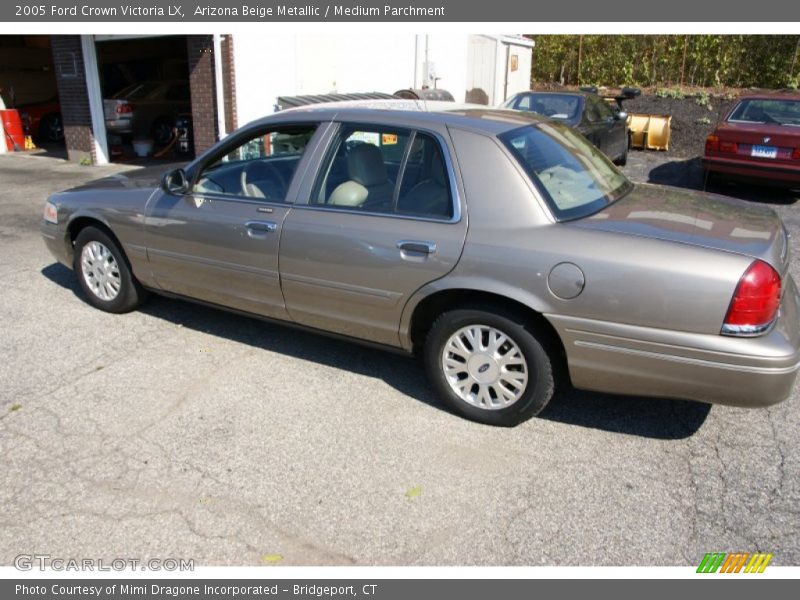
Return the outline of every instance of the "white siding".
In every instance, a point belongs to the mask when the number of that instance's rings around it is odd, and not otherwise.
[[[470,35],[468,42],[469,47],[468,56],[466,101],[482,104],[493,104],[497,74],[496,64],[497,44],[496,40],[485,36],[475,35]]]
[[[505,46],[498,37],[460,34],[424,34],[388,33],[384,29],[381,33],[301,34],[265,35],[243,32],[234,36],[234,53],[236,77],[236,98],[239,123],[243,124],[273,111],[278,96],[333,93],[376,92],[392,93],[400,89],[435,85],[432,79],[425,80],[426,72],[433,71],[437,79],[436,86],[450,91],[458,102],[476,100],[468,91],[475,89],[482,90],[489,104],[501,103],[506,80],[505,74],[506,64]],[[520,90],[523,71],[526,90],[530,67],[530,48],[519,47],[520,61],[519,71],[509,81],[509,94]],[[426,70],[426,48],[428,65]]]

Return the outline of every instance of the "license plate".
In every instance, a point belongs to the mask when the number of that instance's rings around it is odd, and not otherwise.
[[[777,157],[777,148],[775,147],[764,146],[754,145],[751,151],[751,156],[756,157],[773,159]]]

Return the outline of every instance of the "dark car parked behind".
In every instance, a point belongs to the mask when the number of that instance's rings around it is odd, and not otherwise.
[[[627,121],[627,114],[620,110],[616,110],[596,94],[589,92],[530,92],[517,93],[504,103],[503,107],[533,112],[546,117],[560,121],[576,129],[612,160],[617,164],[622,165],[626,164],[629,144]]]

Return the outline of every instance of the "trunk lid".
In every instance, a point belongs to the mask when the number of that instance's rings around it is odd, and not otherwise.
[[[687,244],[744,255],[763,260],[773,266],[784,277],[789,268],[789,247],[787,233],[777,214],[770,208],[715,194],[648,184],[637,184],[629,194],[596,214],[572,223],[578,227],[640,236]]]
[[[798,159],[792,159],[792,154],[795,149],[800,148],[800,127],[785,125],[777,125],[750,123],[725,122],[719,125],[715,132],[721,143],[726,142],[736,143],[736,152],[714,153],[723,156],[732,156],[745,157],[770,163],[799,163]]]
[[[119,113],[117,110],[119,106],[131,104],[127,100],[123,99],[104,99],[103,101],[104,115],[106,120],[116,120],[120,119],[131,118],[132,114],[132,105],[130,108],[130,112]]]

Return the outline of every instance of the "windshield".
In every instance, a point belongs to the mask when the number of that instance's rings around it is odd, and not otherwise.
[[[513,108],[530,111],[550,118],[564,120],[572,120],[577,118],[580,108],[580,103],[581,97],[573,94],[554,94],[550,93],[538,94],[533,93],[521,96]]]
[[[800,126],[800,101],[787,99],[748,99],[740,102],[732,112],[727,121],[737,123],[749,123],[772,124],[795,126]]]
[[[578,133],[562,124],[549,122],[524,127],[501,134],[499,137],[527,172],[549,204],[556,218],[561,221],[585,217],[599,211],[629,192],[633,185],[613,165],[604,155]]]

